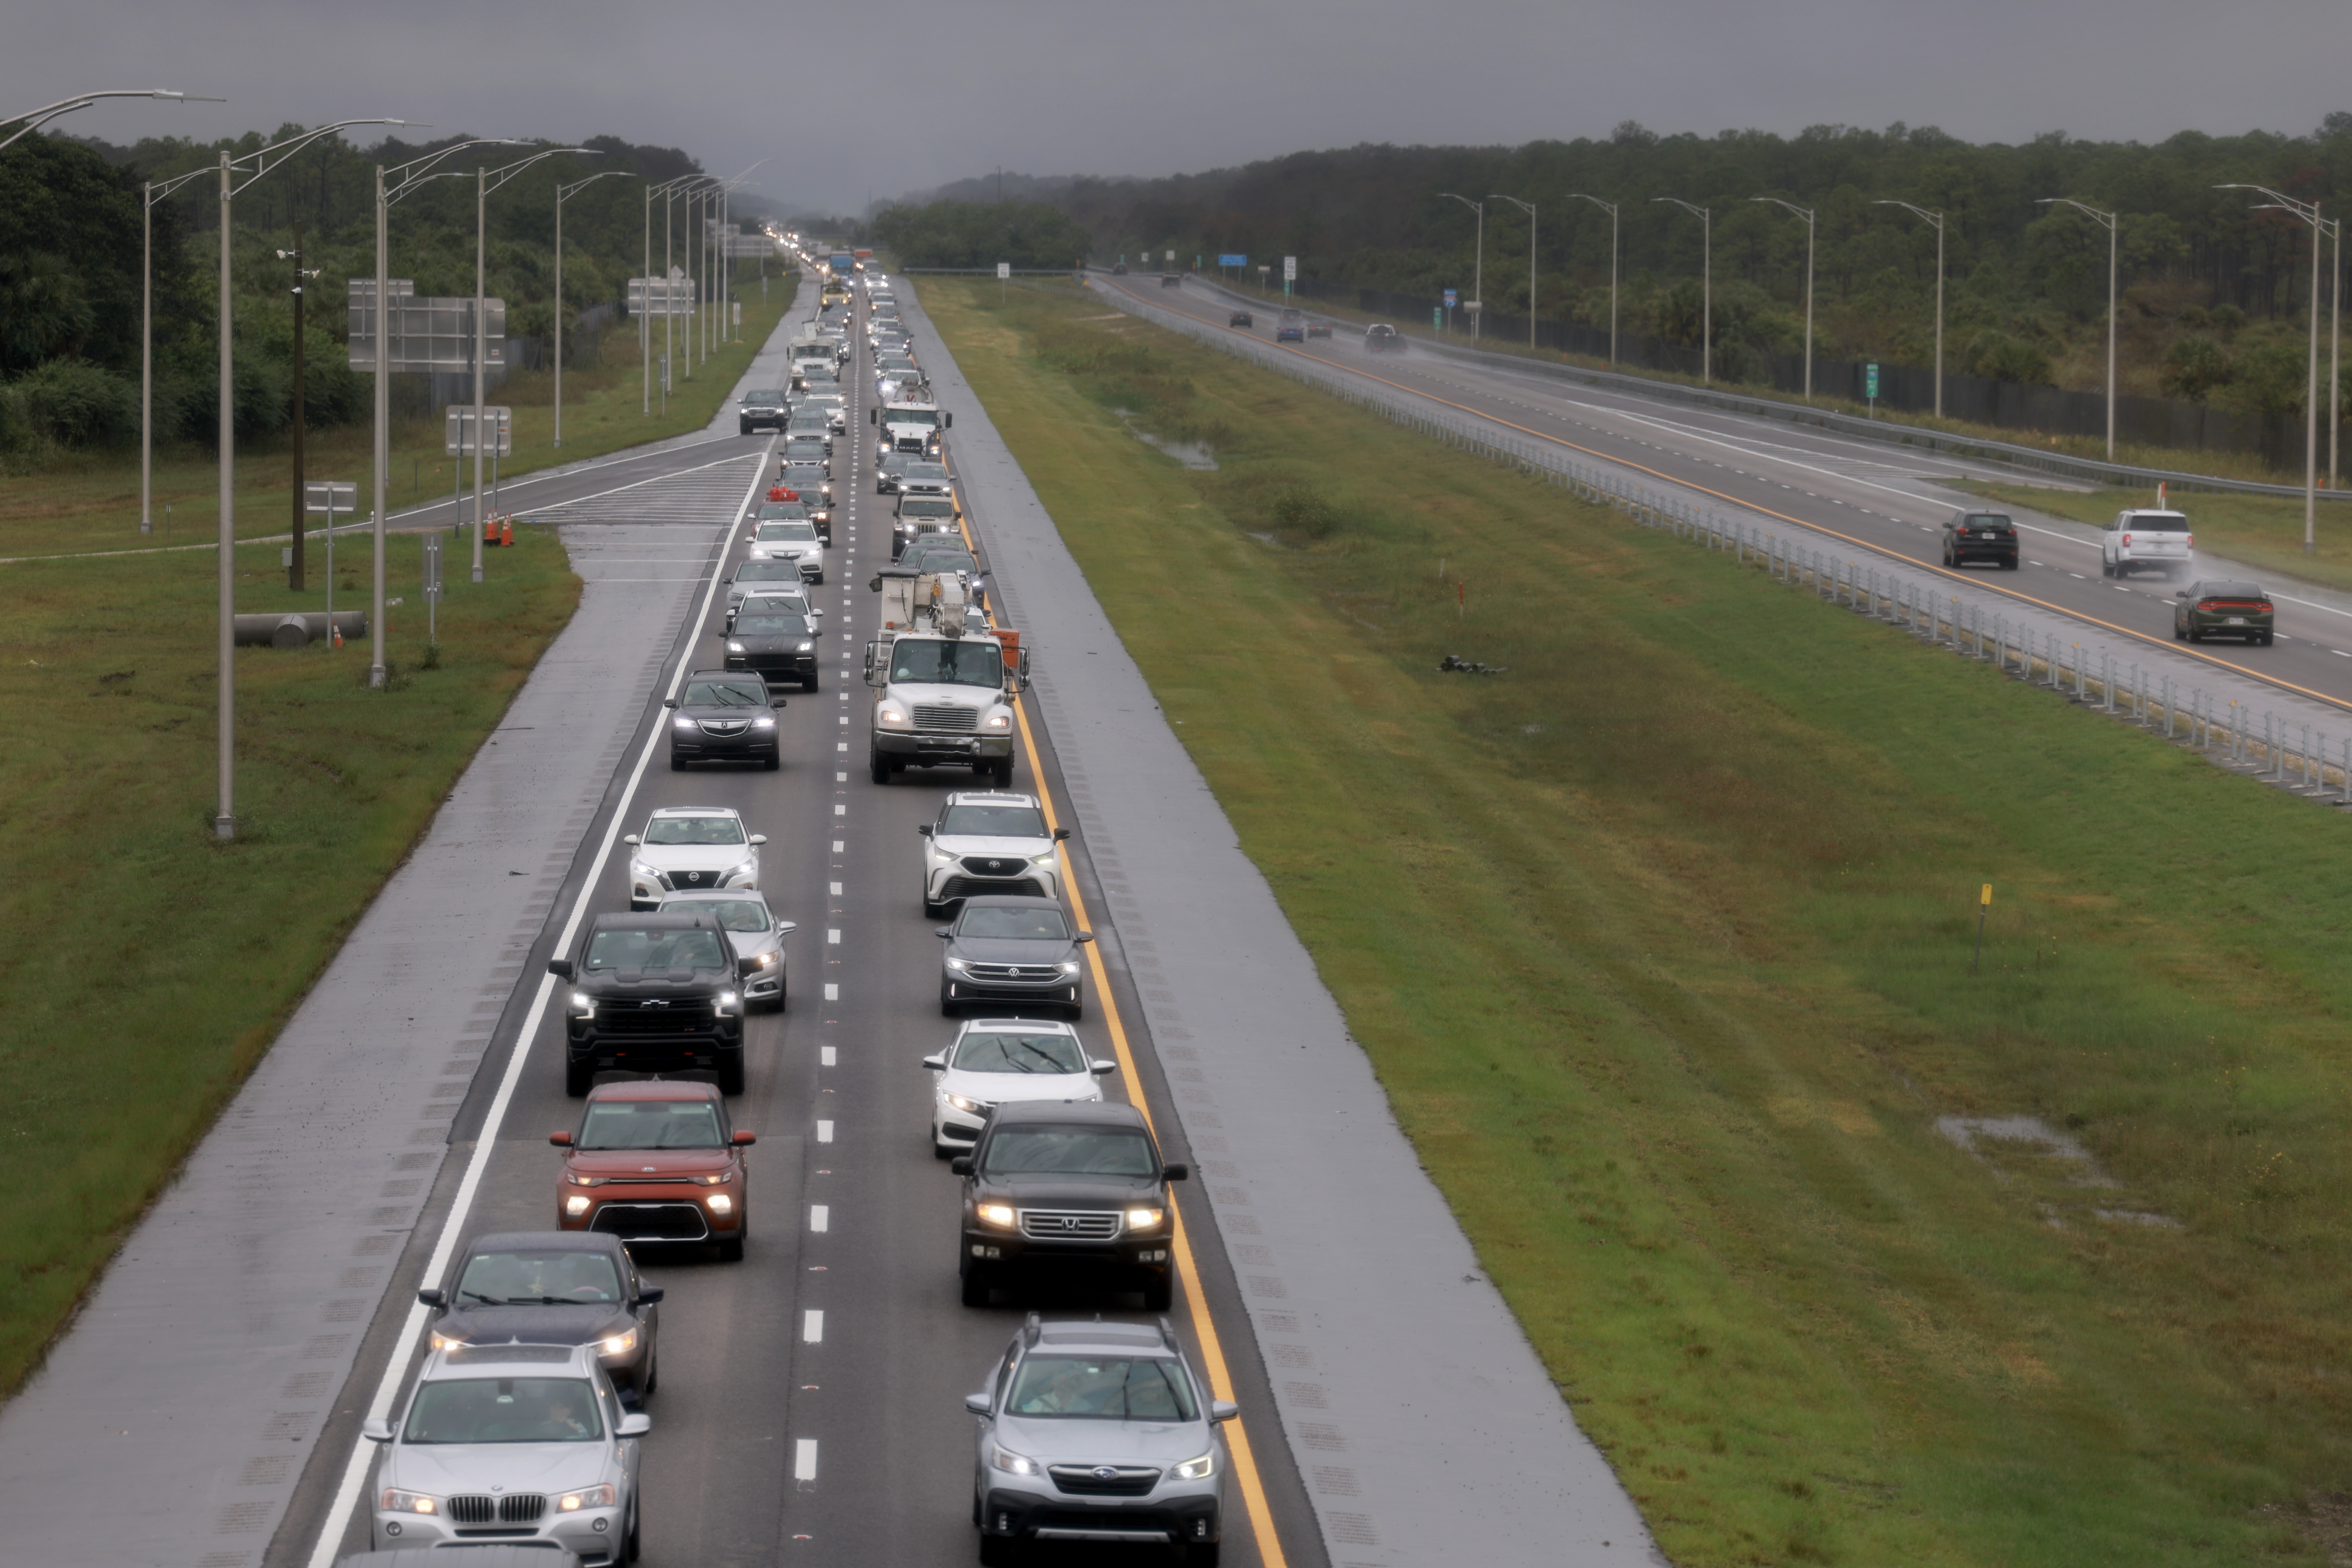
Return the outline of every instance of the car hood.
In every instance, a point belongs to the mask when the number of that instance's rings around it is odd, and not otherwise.
[[[730,579],[729,584],[730,596],[736,599],[763,592],[777,592],[797,594],[800,588],[799,575],[796,570],[791,576],[756,577],[744,577]]]
[[[928,705],[950,703],[975,708],[982,711],[1002,704],[1002,693],[995,688],[956,683],[895,681],[887,688],[892,697],[908,703]]]
[[[635,1321],[626,1309],[609,1302],[577,1304],[465,1307],[444,1314],[434,1325],[435,1332],[474,1344],[526,1344],[576,1345],[626,1331]]]
[[[566,1158],[567,1168],[575,1174],[608,1177],[685,1177],[719,1173],[732,1168],[732,1153],[728,1148],[695,1148],[691,1149],[575,1151]]]
[[[747,652],[803,652],[803,645],[813,643],[816,637],[815,633],[788,634],[739,634],[733,636],[732,640],[740,642]]]
[[[1152,1178],[1104,1175],[1073,1176],[1057,1173],[1003,1177],[992,1176],[979,1178],[979,1194],[990,1199],[1007,1200],[1024,1206],[1113,1209],[1156,1197],[1160,1184]]]
[[[932,843],[943,851],[958,857],[972,856],[984,858],[1033,858],[1053,852],[1054,841],[1049,838],[1037,839],[954,835],[950,836],[934,836]]]
[[[1091,1100],[1098,1096],[1097,1082],[1091,1073],[1064,1074],[1003,1072],[968,1072],[950,1069],[943,1073],[939,1086],[943,1091],[974,1100],[998,1104],[1022,1100]]]
[[[729,931],[730,941],[739,957],[747,959],[762,952],[782,951],[781,934],[772,931],[747,932]]]
[[[515,1443],[446,1445],[394,1444],[381,1484],[441,1496],[492,1491],[559,1493],[581,1489],[608,1479],[609,1458],[606,1442]]]
[[[676,710],[678,715],[700,721],[739,721],[751,722],[762,718],[774,718],[773,708],[783,704],[772,699],[772,707],[739,707],[716,705],[683,704]]]
[[[725,870],[756,857],[753,847],[746,845],[707,846],[641,845],[631,847],[635,858],[646,864],[666,870]]]
[[[958,935],[950,943],[952,952],[968,960],[982,963],[1029,965],[1054,963],[1071,958],[1076,945],[1066,939],[1024,939],[973,938]]]
[[[1050,1463],[1172,1466],[1207,1452],[1212,1443],[1205,1423],[1127,1421],[1088,1418],[1042,1418],[1001,1415],[995,1419],[995,1441],[1018,1453]]]
[[[645,972],[623,970],[600,970],[581,972],[572,983],[573,988],[593,998],[673,994],[693,999],[733,984],[732,977],[723,970],[707,967],[686,971]]]

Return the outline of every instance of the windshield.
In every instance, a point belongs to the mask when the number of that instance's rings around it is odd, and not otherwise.
[[[820,463],[805,460],[793,460],[787,463],[782,478],[785,488],[803,491],[821,491],[827,483]]]
[[[939,420],[936,409],[921,408],[892,407],[885,410],[885,424],[903,426],[937,426]]]
[[[902,637],[893,645],[892,666],[889,679],[894,682],[962,684],[1001,689],[1004,675],[1003,657],[996,644],[950,640],[909,639]]]
[[[972,938],[1003,940],[1068,940],[1071,932],[1067,919],[1057,907],[968,905],[956,928],[958,935]]]
[[[762,521],[778,520],[806,519],[809,514],[806,506],[799,502],[775,502],[763,504],[759,515]]]
[[[746,840],[739,819],[730,815],[659,816],[649,822],[643,842],[649,845],[688,845],[714,846],[740,844]]]
[[[959,1044],[951,1064],[957,1070],[998,1073],[1082,1074],[1088,1070],[1076,1037],[1060,1034],[968,1033]]]
[[[1181,1363],[1171,1357],[1107,1358],[1033,1354],[1023,1363],[1007,1404],[1008,1413],[1026,1417],[1063,1417],[1148,1421],[1192,1421],[1197,1419],[1197,1407],[1191,1382]]]
[[[2205,599],[2220,599],[2259,601],[2265,597],[2258,585],[2244,583],[2223,582],[2200,584],[2200,597]]]
[[[803,520],[764,523],[758,529],[757,541],[763,542],[814,542],[817,537],[812,523]]]
[[[787,615],[739,616],[735,628],[736,636],[773,636],[782,637],[811,635],[811,628],[805,617]]]
[[[734,581],[742,582],[791,580],[797,583],[802,575],[797,562],[771,560],[747,560],[737,571]]]
[[[598,931],[592,939],[584,964],[585,972],[667,972],[723,967],[717,932],[691,930],[624,930]]]
[[[733,931],[761,932],[769,931],[773,923],[767,907],[760,900],[741,899],[723,901],[696,898],[673,901],[663,906],[663,912],[708,912],[725,929]]]
[[[602,1251],[533,1248],[478,1253],[467,1260],[451,1300],[458,1307],[474,1306],[617,1303],[622,1300],[621,1282],[611,1258]]]
[[[744,406],[773,406],[784,401],[785,394],[778,391],[748,392],[740,401]]]
[[[1049,1129],[999,1130],[989,1144],[983,1168],[991,1175],[1037,1174],[1095,1174],[1148,1178],[1157,1175],[1158,1168],[1149,1140],[1139,1131]]]
[[[1032,805],[963,804],[949,806],[935,831],[939,837],[982,837],[1044,839],[1049,836],[1040,809]]]
[[[715,1148],[724,1145],[715,1106],[707,1101],[635,1101],[623,1100],[593,1102],[588,1108],[575,1146],[583,1150]]]
[[[473,1444],[588,1442],[601,1439],[604,1432],[598,1403],[592,1384],[577,1378],[444,1379],[424,1384],[413,1403],[403,1437],[409,1444]]]
[[[961,548],[960,541],[946,540],[938,542],[938,547],[919,549],[911,544],[902,556],[898,565],[905,570],[937,574],[952,574],[959,572],[977,576],[976,561]]]
[[[936,519],[951,519],[954,515],[952,502],[940,499],[908,498],[900,502],[898,509],[900,517]],[[902,476],[903,479],[909,482],[919,480],[925,477],[912,471]]]
[[[682,707],[766,707],[767,699],[763,685],[742,684],[704,680],[688,682],[681,700]]]
[[[1991,529],[2006,529],[2011,526],[2011,521],[2007,515],[1992,514],[1965,516],[1959,524],[1963,528]]]
[[[1279,319],[1282,323],[1296,323],[1303,321],[1303,313],[1300,310],[1293,308],[1286,308],[1281,310]]]

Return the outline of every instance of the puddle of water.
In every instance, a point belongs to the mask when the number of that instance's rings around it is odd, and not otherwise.
[[[2111,1186],[2118,1184],[2097,1167],[2090,1153],[2079,1142],[2034,1117],[2021,1116],[2004,1118],[1941,1117],[1934,1123],[1937,1131],[1958,1147],[1973,1154],[1981,1154],[1980,1143],[2023,1144],[2044,1155],[2080,1166],[2083,1173],[2074,1179],[2079,1185]]]
[[[1213,456],[1213,448],[1204,443],[1187,443],[1165,439],[1140,429],[1134,425],[1128,410],[1114,408],[1114,412],[1135,437],[1177,461],[1185,468],[1201,471],[1216,471],[1219,466]]]

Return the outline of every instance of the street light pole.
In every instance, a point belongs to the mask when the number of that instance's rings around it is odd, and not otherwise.
[[[2109,306],[2107,330],[2105,458],[2109,462],[2115,461],[2117,378],[2117,344],[2119,213],[2095,208],[2070,198],[2041,198],[2035,205],[2064,205],[2080,211],[2105,228],[2110,236],[2109,277]]]
[[[1803,395],[1808,402],[1812,395],[1814,294],[1815,210],[1798,206],[1787,201],[1769,196],[1757,196],[1748,199],[1778,205],[1804,219],[1808,228],[1808,253],[1806,284],[1806,339]]]
[[[224,98],[192,95],[168,89],[111,89],[83,93],[43,107],[26,115],[0,119],[0,124],[16,124],[20,128],[0,142],[1,151],[50,121],[91,106],[100,100],[124,98],[142,98],[178,102],[204,101],[226,102]]]
[[[2305,554],[2315,555],[2315,500],[2316,483],[2319,274],[2327,223],[2320,215],[2318,201],[2304,202],[2266,187],[2249,184],[2217,184],[2216,189],[2252,189],[2273,199],[2250,210],[2286,210],[2313,226],[2313,247],[2306,404],[2306,478]]]
[[[1934,415],[1940,419],[1943,414],[1943,363],[1946,216],[1943,212],[1931,212],[1908,203],[1895,200],[1878,200],[1871,205],[1896,205],[1932,225],[1937,234],[1937,304],[1935,335],[1935,374]]]
[[[1481,318],[1483,314],[1483,235],[1484,204],[1453,193],[1440,193],[1441,196],[1455,200],[1471,208],[1477,216],[1475,261],[1474,270],[1474,308],[1470,312],[1473,323],[1474,343],[1481,338]]]
[[[1703,225],[1703,313],[1702,334],[1702,384],[1711,384],[1711,209],[1672,197],[1658,197],[1652,200],[1675,205],[1701,217]]]
[[[1530,226],[1529,258],[1528,332],[1528,345],[1532,351],[1536,346],[1537,253],[1537,209],[1535,205],[1511,196],[1490,194],[1489,200],[1501,199],[1524,209],[1529,216]]]
[[[558,184],[555,193],[555,229],[554,239],[555,264],[554,356],[554,412],[553,447],[562,447],[562,374],[565,346],[562,277],[563,250],[562,230],[562,214],[564,201],[582,188],[604,177],[638,177],[634,171],[608,170],[598,172],[569,184]]]
[[[1618,279],[1619,258],[1619,206],[1591,195],[1581,193],[1569,193],[1569,199],[1581,199],[1591,202],[1606,212],[1612,217],[1612,278],[1611,335],[1610,363],[1616,364],[1618,354]]]

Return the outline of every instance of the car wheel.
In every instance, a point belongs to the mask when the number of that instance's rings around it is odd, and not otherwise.
[[[676,752],[672,751],[669,756],[669,765],[672,772],[684,772],[686,768],[685,759]]]
[[[2116,574],[2113,565],[2103,555],[2100,564],[2102,576],[2111,578]]]
[[[720,1241],[718,1245],[718,1256],[721,1262],[740,1262],[744,1254],[744,1241],[740,1236],[733,1239]]]
[[[634,1563],[639,1561],[641,1552],[639,1521],[639,1510],[633,1501],[628,1530],[624,1545],[624,1554],[625,1562]]]
[[[870,774],[873,783],[878,785],[888,784],[891,773],[888,763],[883,754],[877,751],[869,753]]]
[[[814,692],[820,689],[820,675],[814,671],[803,679],[802,687],[805,692]]]
[[[1171,1310],[1172,1296],[1172,1283],[1168,1274],[1163,1271],[1154,1279],[1147,1282],[1141,1293],[1145,1310],[1149,1312],[1160,1313]]]
[[[932,1152],[936,1160],[946,1161],[954,1158],[957,1152],[956,1147],[933,1139],[932,1143]]]
[[[993,771],[995,785],[1000,789],[1008,788],[1012,783],[1013,773],[1013,761],[1008,757],[998,762]]]
[[[1187,1568],[1217,1568],[1221,1556],[1220,1542],[1192,1542],[1187,1544],[1184,1561]]]
[[[950,910],[951,903],[943,901],[934,901],[926,897],[921,903],[926,919],[936,920],[945,918]]]
[[[2190,633],[2177,621],[2173,632],[2176,640],[2184,641],[2194,640]]]
[[[1007,1568],[1016,1562],[1018,1542],[1015,1538],[998,1536],[982,1533],[979,1539],[979,1560],[984,1568]]]
[[[722,1095],[739,1096],[744,1092],[746,1070],[742,1056],[740,1052],[718,1058],[715,1072],[718,1086]]]
[[[637,1398],[640,1405],[656,1392],[658,1381],[657,1336],[656,1341],[648,1345],[648,1356],[642,1382],[637,1390]]]
[[[772,753],[763,759],[762,764],[763,770],[772,772],[778,771],[781,765],[781,760],[780,753]]]
[[[992,1286],[988,1274],[983,1268],[973,1267],[962,1272],[961,1283],[961,1304],[967,1308],[986,1308],[991,1304]]]
[[[2267,647],[2272,646],[2274,634],[2266,632],[2260,636],[2259,641],[2261,646]]]
[[[565,1089],[567,1097],[576,1099],[584,1098],[592,1086],[594,1069],[591,1063],[567,1059],[565,1070]]]

